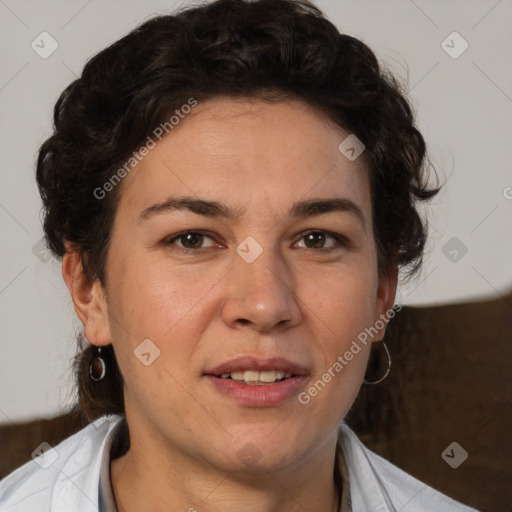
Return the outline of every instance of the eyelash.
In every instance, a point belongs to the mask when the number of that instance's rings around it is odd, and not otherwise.
[[[325,230],[317,230],[313,229],[301,233],[298,241],[303,240],[307,235],[319,233],[331,238],[335,241],[336,245],[332,247],[324,248],[312,248],[304,247],[305,249],[309,249],[318,252],[328,252],[342,248],[349,248],[351,245],[349,240],[344,236],[340,234]],[[216,240],[210,233],[199,230],[187,230],[168,237],[163,241],[163,245],[167,246],[171,246],[178,240],[190,234],[202,235],[211,239]],[[202,247],[195,249],[188,248],[177,245],[176,247],[184,254],[193,254],[191,253],[199,254],[211,248],[209,247]]]

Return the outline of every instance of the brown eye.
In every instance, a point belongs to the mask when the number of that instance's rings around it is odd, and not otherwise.
[[[322,232],[313,232],[304,236],[305,243],[308,248],[323,248],[326,240],[326,234]]]
[[[350,244],[347,239],[342,234],[332,233],[325,231],[310,231],[302,236],[297,244],[301,248],[325,250],[332,250],[345,247],[350,247]]]
[[[187,251],[188,250],[195,250],[198,252],[202,249],[206,249],[216,246],[214,239],[210,236],[201,232],[187,231],[175,235],[165,240],[164,243],[167,246],[177,246],[177,248]]]
[[[185,248],[189,248],[192,249],[196,248],[200,248],[204,240],[204,235],[199,233],[189,233],[182,235],[177,238],[181,241],[181,245]]]

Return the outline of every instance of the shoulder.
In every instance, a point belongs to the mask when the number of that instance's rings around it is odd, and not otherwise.
[[[398,510],[402,512],[437,512],[441,510],[445,512],[472,512],[476,510],[452,499],[415,478],[364,446],[344,421],[340,426],[338,442],[345,460],[349,476],[353,510],[378,510],[384,512]]]
[[[85,500],[96,507],[90,510],[97,510],[97,500],[99,476],[103,447],[108,434],[123,417],[119,415],[108,415],[97,420],[55,446],[43,446],[44,452],[19,468],[0,481],[0,509],[4,512],[34,512],[52,510],[75,510],[77,505]],[[84,506],[83,510],[89,510],[89,506]]]

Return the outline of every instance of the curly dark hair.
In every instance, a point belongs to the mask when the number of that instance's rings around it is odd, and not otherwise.
[[[357,136],[365,145],[364,158],[370,173],[375,242],[377,248],[379,272],[384,273],[397,266],[411,275],[420,267],[426,236],[426,227],[416,209],[416,201],[431,198],[438,190],[428,186],[428,164],[424,139],[414,125],[414,116],[403,87],[378,61],[373,52],[360,40],[340,33],[315,5],[303,0],[219,0],[208,4],[185,9],[176,14],[154,17],[89,60],[81,76],[66,88],[55,105],[53,134],[40,148],[37,164],[37,181],[44,207],[44,230],[48,246],[58,258],[65,254],[67,244],[78,253],[88,280],[105,282],[104,266],[114,217],[122,188],[122,183],[103,197],[95,193],[131,158],[160,124],[192,98],[199,102],[219,96],[257,98],[269,101],[299,100],[324,113],[339,126]],[[89,378],[89,368],[96,347],[83,348],[80,342],[74,365],[78,387],[77,409],[88,422],[104,414],[124,412],[122,379],[111,345],[102,352],[110,366],[105,379],[96,383]]]

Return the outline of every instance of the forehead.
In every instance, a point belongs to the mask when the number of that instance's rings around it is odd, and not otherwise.
[[[349,134],[331,121],[322,113],[298,101],[289,101],[274,103],[252,99],[215,98],[198,104],[188,115],[184,116],[168,135],[151,149],[124,180],[120,207],[129,205],[132,212],[143,209],[151,203],[164,201],[170,196],[189,195],[225,202],[246,209],[252,204],[266,203],[272,211],[297,201],[298,197],[343,195],[357,202],[362,209],[369,208],[369,191],[367,170],[362,157],[350,162],[339,149],[339,145]]]

